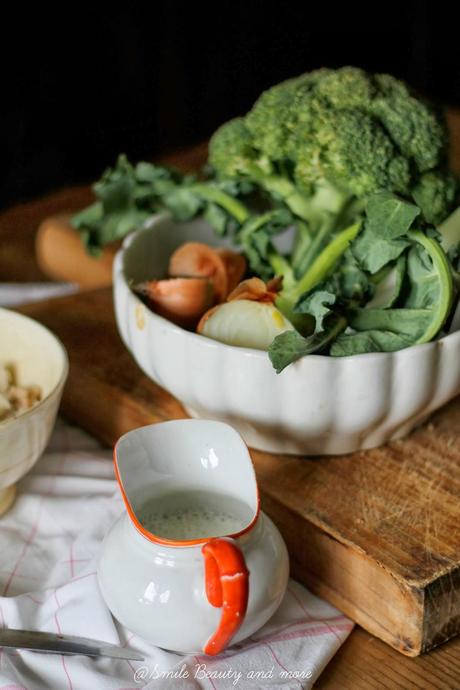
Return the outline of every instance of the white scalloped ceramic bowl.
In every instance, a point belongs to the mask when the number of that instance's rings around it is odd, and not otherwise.
[[[215,245],[220,243],[209,226],[201,220],[178,224],[173,222],[167,214],[152,217],[148,225],[127,237],[114,262],[114,293],[117,324],[124,342],[143,371],[153,380],[181,401],[191,416],[224,421],[234,426],[250,446],[268,451],[295,454],[340,454],[374,447],[407,434],[437,409],[460,392],[460,330],[437,341],[392,353],[373,353],[339,358],[311,355],[289,366],[280,375],[276,374],[265,352],[226,345],[182,329],[147,309],[129,287],[130,283],[165,276],[169,257],[177,246],[192,239]]]
[[[42,391],[42,399],[30,409],[23,413],[0,422],[0,514],[6,511],[13,500],[15,482],[28,472],[43,452],[53,429],[68,371],[68,360],[66,352],[60,341],[45,327],[32,319],[10,310],[0,308],[0,364],[14,364],[20,385],[39,385]]]

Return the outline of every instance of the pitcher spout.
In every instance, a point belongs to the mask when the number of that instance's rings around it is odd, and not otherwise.
[[[259,516],[259,497],[255,473],[247,447],[238,433],[231,427],[221,422],[201,420],[178,420],[147,426],[124,435],[115,446],[114,454],[115,472],[129,517],[138,531],[146,538],[162,544],[189,546],[207,542],[210,538],[226,536],[235,538],[249,531]]]

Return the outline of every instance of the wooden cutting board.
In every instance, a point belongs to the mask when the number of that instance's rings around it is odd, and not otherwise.
[[[273,455],[257,451],[251,451],[258,478],[263,508],[280,528],[290,551],[292,575],[328,600],[369,631],[405,654],[415,656],[445,641],[460,632],[460,399],[456,399],[406,440],[394,442],[382,448],[345,456],[304,458]],[[137,426],[187,416],[176,400],[145,377],[121,342],[115,326],[110,289],[106,288],[26,306],[20,310],[44,323],[63,339],[70,356],[70,374],[63,401],[63,413],[111,446],[120,435]]]

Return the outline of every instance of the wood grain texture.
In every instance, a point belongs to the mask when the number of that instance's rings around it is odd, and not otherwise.
[[[456,400],[408,438],[377,449],[348,455],[317,458],[282,456],[252,451],[264,508],[279,526],[288,546],[294,575],[317,593],[326,598],[364,627],[406,655],[416,655],[450,638],[460,630],[460,425],[460,400]],[[111,446],[122,433],[141,425],[186,416],[179,403],[143,375],[121,342],[115,327],[110,289],[102,289],[27,306],[22,310],[42,321],[61,337],[70,354],[70,375],[63,401],[63,412]]]
[[[453,640],[433,650],[428,654],[414,658],[405,657],[358,626],[325,669],[315,685],[316,690],[457,690],[460,686],[460,639]]]

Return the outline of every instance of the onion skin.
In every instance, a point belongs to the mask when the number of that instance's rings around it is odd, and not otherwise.
[[[247,269],[247,263],[245,258],[243,255],[226,248],[221,248],[216,250],[216,253],[221,257],[224,262],[227,274],[228,282],[228,293],[231,293],[235,289],[242,279]]]
[[[212,283],[214,290],[215,302],[221,302],[226,299],[228,292],[228,279],[225,261],[212,247],[198,242],[189,242],[180,246],[171,256],[169,264],[169,275],[173,278],[183,277],[196,278],[206,278]]]
[[[134,291],[143,297],[146,302],[155,312],[182,327],[195,329],[197,322],[215,305],[223,304],[229,293],[234,290],[244,274],[247,266],[245,258],[240,254],[224,247],[216,249],[202,243],[189,242],[182,245],[171,255],[169,265],[170,279],[146,281],[132,287]],[[265,284],[261,281],[259,292],[265,293]]]
[[[134,286],[134,291],[145,299],[148,305],[158,314],[178,325],[187,328],[194,328],[197,322],[213,303],[214,299],[213,286],[207,278],[173,278],[171,279],[147,281]]]
[[[180,246],[171,256],[169,264],[169,276],[174,277],[201,277],[206,278],[213,284],[215,299],[217,303],[223,302],[240,281],[246,271],[247,264],[245,258],[240,254],[229,249],[223,248],[216,249],[202,243],[194,242],[189,242]]]
[[[261,302],[274,303],[277,296],[277,291],[271,290],[269,284],[266,285],[260,278],[253,277],[240,283],[228,296],[227,301],[243,300],[248,300]]]

